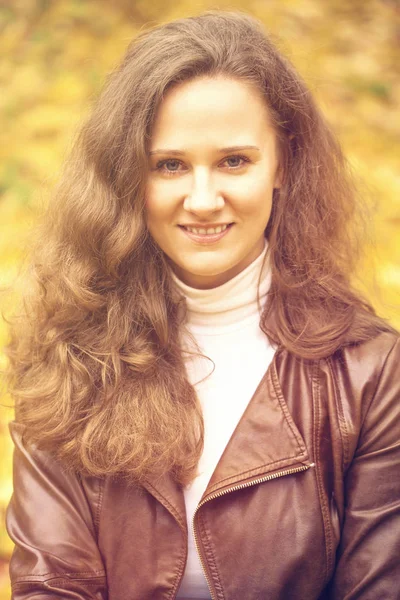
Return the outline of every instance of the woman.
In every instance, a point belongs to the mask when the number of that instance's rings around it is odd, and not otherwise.
[[[14,492],[7,514],[8,531],[16,545],[10,568],[15,600],[32,597],[129,600],[186,598],[295,600],[398,598],[400,576],[399,377],[400,348],[397,335],[349,285],[357,254],[352,221],[358,202],[340,150],[300,77],[271,43],[255,20],[242,14],[215,12],[166,24],[138,36],[108,83],[79,139],[46,218],[34,262],[36,285],[26,306],[26,314],[14,327],[10,353],[12,390],[16,399],[16,419],[10,428],[15,443]]]

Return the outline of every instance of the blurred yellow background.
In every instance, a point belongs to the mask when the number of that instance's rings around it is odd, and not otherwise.
[[[400,28],[399,14],[400,8],[397,0],[246,0],[212,2],[181,0],[16,0],[2,1],[0,8],[0,52],[3,58],[0,64],[0,114],[2,121],[0,132],[0,286],[8,286],[14,282],[26,251],[27,235],[40,209],[46,202],[74,133],[87,112],[106,75],[118,61],[130,39],[146,25],[194,14],[212,8],[244,10],[261,19],[306,79],[343,144],[354,170],[361,178],[367,202],[375,205],[375,248],[371,245],[361,275],[365,290],[380,314],[400,328],[399,302],[400,282],[400,175],[397,169],[400,152],[400,81],[398,77]],[[3,406],[0,410],[0,600],[11,598],[8,580],[8,561],[12,548],[4,527],[5,510],[12,491],[11,474],[12,447],[8,437],[7,424],[13,412]],[[1,296],[2,310],[7,314],[15,301],[15,295]],[[4,346],[7,336],[5,324],[0,321],[0,347]],[[1,399],[3,405],[12,403],[4,393]],[[5,356],[0,353],[0,370],[5,364]],[[375,265],[375,280],[372,274]]]

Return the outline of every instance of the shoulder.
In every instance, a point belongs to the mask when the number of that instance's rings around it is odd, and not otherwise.
[[[13,498],[8,511],[8,517],[9,525],[15,508],[19,516],[23,516],[25,523],[34,522],[37,514],[42,514],[45,506],[48,517],[54,510],[55,515],[62,506],[73,505],[75,514],[79,513],[80,517],[94,536],[98,525],[96,517],[102,493],[103,480],[92,476],[82,476],[64,465],[48,451],[41,449],[35,444],[26,442],[25,438],[26,426],[16,421],[10,421],[9,426],[10,435],[14,444],[13,461]],[[30,494],[26,496],[24,491],[30,489]],[[49,493],[50,490],[57,490],[57,494]]]
[[[400,361],[400,336],[396,333],[384,332],[365,342],[345,346],[326,359],[339,386],[347,387],[349,392],[367,395],[371,400],[379,385],[399,385]]]
[[[400,352],[400,335],[396,332],[391,332],[385,331],[370,339],[361,343],[353,344],[342,348],[338,354],[338,356],[342,355],[345,360],[355,366],[362,363],[364,367],[369,367],[373,369],[379,369],[383,367],[386,360],[392,352],[396,355]]]
[[[84,487],[76,474],[67,471],[48,453],[31,444],[24,443],[25,426],[12,421],[9,426],[14,446],[13,493],[6,512],[6,525],[8,533],[15,546],[10,562],[10,577],[15,596],[19,598],[47,597],[78,597],[74,594],[79,588],[79,598],[101,598],[105,590],[106,578],[101,555],[97,545],[97,533],[94,522],[95,503],[89,497],[88,486]]]
[[[325,369],[329,371],[334,394],[335,406],[347,440],[347,458],[350,462],[354,455],[360,452],[378,451],[397,443],[400,438],[400,337],[395,333],[385,332],[368,341],[343,348],[325,361]]]
[[[350,388],[359,391],[367,386],[371,390],[373,386],[377,384],[384,372],[390,377],[400,373],[399,367],[400,361],[400,335],[395,332],[383,332],[365,341],[344,345],[332,354],[325,357],[313,359],[307,359],[296,356],[284,348],[276,353],[275,362],[277,370],[284,381],[294,372],[302,372],[311,379],[316,376],[326,380],[328,384],[345,385],[350,393]]]

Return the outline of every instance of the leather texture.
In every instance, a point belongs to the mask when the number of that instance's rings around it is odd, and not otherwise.
[[[326,359],[312,361],[296,358],[284,350],[278,350],[229,442],[211,478],[194,519],[196,537],[212,595],[216,600],[395,600],[400,598],[400,342],[396,335],[385,333],[366,343],[345,348]],[[13,600],[53,600],[61,598],[79,600],[172,600],[176,595],[185,566],[187,547],[187,528],[183,493],[170,476],[151,478],[140,488],[117,478],[83,477],[65,472],[54,459],[36,448],[26,449],[21,441],[23,426],[14,422],[9,425],[14,442],[14,492],[7,511],[7,531],[16,544],[10,566]]]

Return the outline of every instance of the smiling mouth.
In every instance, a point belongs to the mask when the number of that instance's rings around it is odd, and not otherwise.
[[[199,235],[209,235],[218,234],[223,232],[229,227],[234,224],[232,223],[228,224],[226,224],[219,226],[206,228],[202,227],[192,227],[188,226],[180,225],[180,227],[192,233]]]

